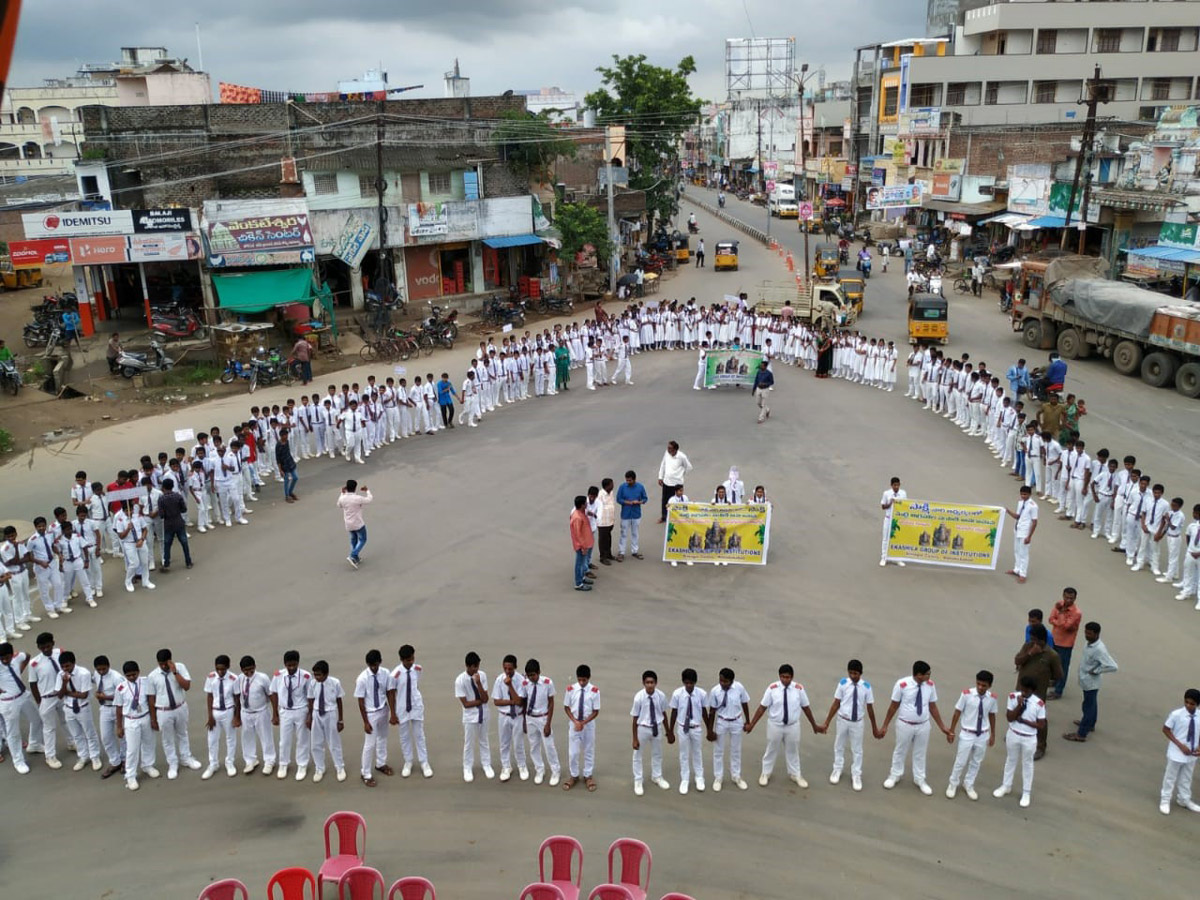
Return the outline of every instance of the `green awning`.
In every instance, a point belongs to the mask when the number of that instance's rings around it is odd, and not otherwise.
[[[277,270],[213,274],[212,279],[218,295],[220,309],[241,313],[256,313],[265,311],[276,306],[294,303],[312,304],[315,297],[310,267]]]

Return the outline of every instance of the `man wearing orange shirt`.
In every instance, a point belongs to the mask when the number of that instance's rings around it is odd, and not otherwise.
[[[575,591],[591,591],[593,577],[588,570],[588,555],[593,546],[592,529],[586,513],[587,497],[579,494],[574,500],[574,509],[570,518],[570,530],[575,556]]]
[[[1062,665],[1062,674],[1047,697],[1048,700],[1059,699],[1064,692],[1073,649],[1081,622],[1081,613],[1076,604],[1077,591],[1072,587],[1065,587],[1062,593],[1062,599],[1056,603],[1049,617],[1053,640],[1053,648],[1060,658]]]

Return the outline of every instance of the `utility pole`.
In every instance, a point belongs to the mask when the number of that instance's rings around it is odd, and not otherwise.
[[[1086,82],[1087,98],[1086,102],[1087,114],[1071,187],[1069,194],[1060,246],[1061,250],[1066,250],[1073,206],[1080,187],[1080,182],[1084,172],[1085,159],[1090,163],[1091,149],[1094,140],[1097,106],[1101,99],[1100,66],[1096,64],[1093,78]],[[1086,233],[1087,204],[1089,199],[1090,165],[1084,185],[1079,220],[1080,227],[1079,252],[1082,256]]]
[[[612,247],[609,263],[609,291],[615,298],[617,290],[617,249],[619,245],[619,236],[616,231],[612,164],[611,126],[605,126],[605,164],[607,188],[607,223],[609,236]]]
[[[803,186],[804,201],[812,204],[807,197],[807,145],[804,122],[805,116],[804,104],[805,82],[804,76],[807,71],[808,63],[803,63],[801,67],[801,75],[798,80],[799,92],[800,133],[801,151],[801,182]],[[804,254],[805,288],[807,291],[811,280],[809,241],[809,230],[805,223],[805,219],[798,217],[803,234]]]
[[[763,170],[762,147],[761,106],[761,101],[755,100],[757,127],[757,145],[756,160],[758,171],[759,191],[765,190],[765,182]]]
[[[375,185],[377,196],[377,226],[379,245],[379,271],[376,276],[385,272],[386,258],[385,254],[387,213],[384,202],[384,196],[387,186],[384,176],[383,163],[383,146],[385,130],[384,115],[386,108],[386,100],[379,100],[378,105],[378,113],[376,119],[376,178]],[[392,282],[395,268],[388,266],[393,270],[386,273],[388,282]]]

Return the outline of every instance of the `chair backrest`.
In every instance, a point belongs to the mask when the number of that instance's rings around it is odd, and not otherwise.
[[[330,815],[324,823],[325,859],[335,856],[350,856],[365,861],[366,839],[366,828],[365,819],[358,813],[351,811],[339,811]],[[331,843],[331,832],[336,829],[336,840]],[[362,836],[360,846],[359,839],[360,831]]]
[[[230,878],[214,882],[208,885],[200,892],[198,900],[249,900],[249,894],[247,886],[238,879]]]
[[[588,900],[635,900],[627,887],[619,884],[604,884],[593,888],[588,896]]]
[[[676,892],[672,892],[663,896],[660,900],[695,900],[691,896]]]
[[[540,846],[538,857],[539,863],[539,876],[543,882],[564,882],[573,883],[578,888],[581,884],[583,859],[583,851],[581,843],[574,837],[561,835],[547,837]],[[548,853],[551,859],[550,872],[546,868],[546,859]]]
[[[519,897],[519,900],[566,900],[565,896],[561,889],[553,884],[541,882],[529,884],[525,887]]]
[[[639,840],[631,838],[619,838],[609,847],[608,862],[609,883],[635,885],[648,893],[652,859],[648,845]],[[641,873],[643,859],[645,863],[645,873],[644,880]],[[613,863],[618,862],[617,857],[619,857],[619,869]]]
[[[419,876],[407,876],[396,881],[389,890],[387,900],[436,900],[436,892],[433,884],[428,880]]]
[[[386,888],[382,874],[376,869],[366,866],[355,866],[346,870],[338,880],[338,900],[375,900],[377,886],[379,899],[383,900]]]
[[[303,867],[291,867],[277,871],[270,879],[267,886],[268,900],[276,900],[275,890],[278,885],[280,892],[279,900],[317,900],[317,890],[316,879],[311,871]],[[306,887],[312,890],[306,891]]]

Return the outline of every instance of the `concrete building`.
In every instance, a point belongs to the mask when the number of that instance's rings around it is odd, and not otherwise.
[[[527,108],[531,113],[538,114],[544,112],[548,113],[552,121],[566,123],[574,123],[578,121],[581,110],[580,102],[574,92],[564,91],[557,87],[544,87],[537,90],[524,90],[514,92],[525,97]]]

